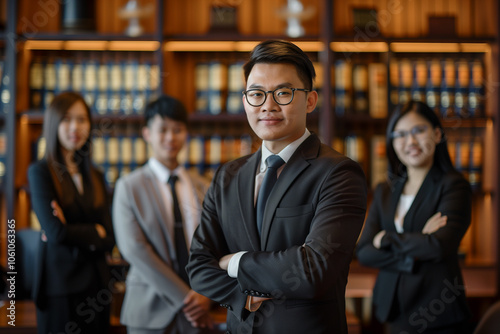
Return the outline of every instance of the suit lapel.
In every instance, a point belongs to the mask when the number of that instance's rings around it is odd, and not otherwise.
[[[318,156],[321,143],[319,139],[316,135],[312,134],[300,145],[291,157],[283,169],[276,183],[269,196],[264,214],[260,239],[262,245],[262,249],[266,249],[273,218],[274,218],[275,212],[282,198],[294,181],[310,164],[308,160],[316,158]]]
[[[261,160],[261,150],[259,149],[256,153],[252,155],[239,171],[237,178],[237,189],[239,196],[237,196],[239,201],[240,212],[242,212],[242,219],[246,234],[249,238],[252,246],[255,251],[260,250],[260,241],[257,229],[255,210],[254,203],[255,181],[256,172]]]
[[[390,199],[388,211],[387,211],[389,219],[387,220],[389,221],[388,226],[385,226],[385,228],[393,232],[397,232],[395,225],[395,220],[396,212],[400,197],[404,188],[407,179],[402,177],[396,179],[392,184],[393,189],[392,192],[392,196],[390,196]]]
[[[149,184],[147,187],[144,187],[145,191],[144,195],[150,198],[151,202],[151,208],[154,212],[157,219],[160,223],[158,224],[162,231],[169,244],[169,250],[172,254],[173,248],[173,243],[172,234],[174,232],[170,230],[167,224],[169,218],[167,216],[167,212],[164,208],[165,204],[163,201],[163,197],[160,190],[158,186],[157,179],[153,172],[147,164],[143,168],[145,178]]]
[[[438,167],[432,167],[425,178],[421,186],[416,195],[414,200],[407,213],[404,220],[403,226],[405,231],[411,232],[416,230],[421,231],[425,223],[419,220],[414,218],[419,212],[418,208],[421,207],[427,196],[433,192],[435,187],[435,177],[439,176],[440,173]],[[422,226],[414,226],[417,224]]]

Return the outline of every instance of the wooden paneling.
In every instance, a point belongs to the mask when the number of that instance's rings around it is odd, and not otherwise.
[[[495,36],[496,32],[496,4],[495,0],[475,1],[471,0],[379,0],[347,0],[334,2],[334,31],[337,36],[354,36],[352,9],[358,7],[365,8],[375,7],[378,12],[378,22],[382,34],[387,37],[428,37],[428,16],[454,16],[456,20],[456,32],[458,37],[486,37]]]
[[[60,32],[61,28],[61,5],[62,1],[54,0],[39,1],[25,0],[20,0],[18,8],[19,12],[17,28],[18,33],[30,35],[34,35],[38,33],[53,33]],[[128,0],[114,0],[96,1],[96,32],[103,33],[123,33],[128,25],[128,20],[120,19],[119,12],[126,4]],[[145,33],[154,33],[156,22],[154,11],[147,17],[139,19]],[[151,6],[155,6],[156,0],[139,0],[138,2],[141,7]]]
[[[164,33],[167,35],[199,35],[209,33],[211,24],[210,19],[212,9],[216,12],[220,5],[234,5],[237,9],[237,32],[243,35],[284,35],[286,28],[286,21],[279,16],[279,12],[286,4],[286,0],[276,0],[272,1],[266,0],[235,0],[229,1],[207,0],[193,0],[184,2],[176,1],[170,1],[165,4],[165,14]],[[302,22],[307,35],[318,35],[320,26],[319,15],[321,8],[321,0],[302,0],[304,8],[315,7],[314,18]]]

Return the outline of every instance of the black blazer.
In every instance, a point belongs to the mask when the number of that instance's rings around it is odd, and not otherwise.
[[[433,166],[426,177],[404,219],[404,233],[400,234],[396,232],[394,221],[396,209],[407,178],[396,179],[391,183],[382,183],[377,186],[357,250],[358,259],[362,264],[380,269],[373,294],[373,300],[377,317],[381,322],[391,321],[391,309],[396,301],[410,325],[417,329],[444,326],[465,320],[470,315],[466,302],[464,286],[457,254],[461,240],[470,224],[471,216],[471,188],[467,181],[456,171],[445,173]],[[447,216],[447,224],[434,233],[425,235],[420,233],[428,219],[438,211]],[[382,239],[381,248],[377,249],[372,245],[373,238],[381,230],[385,230],[386,234]],[[431,314],[424,314],[423,309]]]
[[[270,195],[264,216],[261,236],[257,233],[254,204],[255,177],[261,160],[261,152],[235,160],[222,166],[216,173],[204,201],[201,224],[196,231],[192,242],[190,260],[187,268],[193,289],[220,303],[228,309],[228,331],[234,333],[347,333],[345,314],[345,288],[352,255],[364,218],[366,209],[366,181],[362,170],[359,165],[323,144],[316,135],[312,134],[298,148],[283,169]],[[239,251],[249,251],[241,257],[237,279],[231,278],[219,267],[218,262],[221,256]],[[250,313],[244,309],[247,296],[274,297],[272,301],[265,301],[257,312]]]
[[[106,190],[103,174],[92,168],[93,178],[98,181],[97,186],[92,187],[90,180],[84,180],[84,194],[80,195],[67,172],[52,174],[45,159],[37,162],[30,166],[28,172],[32,207],[48,240],[46,243],[41,243],[46,255],[43,260],[41,276],[37,278],[41,283],[39,293],[51,296],[72,294],[84,291],[92,285],[98,284],[103,287],[108,287],[110,276],[105,259],[105,252],[111,250],[114,245],[113,231],[111,221],[109,199],[106,193],[102,194],[106,200],[96,207],[93,200],[97,196],[96,191]],[[63,211],[67,224],[63,224],[53,215],[50,203],[53,199],[57,200]],[[95,228],[97,222],[106,228],[107,236],[104,240],[100,238]],[[73,187],[73,191],[63,191],[61,195],[56,189],[62,185]],[[73,200],[64,206],[66,200],[62,197],[74,196]],[[57,179],[59,186],[54,181],[54,175]]]

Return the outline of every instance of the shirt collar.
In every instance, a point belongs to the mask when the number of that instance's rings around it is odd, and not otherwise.
[[[180,165],[175,169],[171,171],[160,162],[156,159],[153,157],[151,157],[148,162],[148,164],[157,178],[163,183],[167,183],[171,175],[175,175],[179,176],[183,173],[184,168]]]
[[[304,134],[298,139],[288,145],[282,150],[277,154],[284,160],[286,164],[293,154],[303,141],[305,141],[311,134],[306,127]],[[260,172],[264,172],[267,169],[266,160],[269,156],[274,154],[265,146],[263,140],[262,147],[261,151],[262,151],[261,157]]]

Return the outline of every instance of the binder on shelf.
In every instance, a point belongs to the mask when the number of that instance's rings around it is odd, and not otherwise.
[[[187,170],[189,167],[189,138],[181,149],[179,153],[178,154],[177,159],[180,165],[184,166]]]
[[[81,93],[91,110],[95,110],[95,105],[96,97],[98,90],[97,79],[98,81],[98,65],[95,59],[87,59],[82,62],[84,80],[83,87]]]
[[[127,175],[133,170],[130,166],[131,165],[122,165],[120,169],[119,170],[119,174],[118,178],[119,178],[123,177]]]
[[[196,109],[197,113],[203,114],[208,113],[209,105],[209,99],[208,95],[209,87],[209,67],[208,63],[197,63],[195,70],[195,79],[196,101]]]
[[[242,66],[243,68],[243,62],[238,61],[229,65],[227,70],[228,74],[228,82],[227,86],[228,90],[227,95],[226,110],[228,114],[237,114],[244,113],[243,100],[242,92],[245,88],[244,76]]]
[[[235,137],[233,141],[233,143],[231,155],[231,160],[233,160],[239,158],[241,155],[241,137]]]
[[[224,104],[224,93],[227,88],[227,66],[222,63],[217,61],[209,62],[208,75],[208,113],[211,114],[216,115],[220,114],[225,107]]]
[[[105,179],[109,187],[113,188],[119,176],[120,172],[117,167],[116,165],[110,165],[106,167],[104,171]]]
[[[35,58],[31,64],[30,68],[29,79],[30,101],[30,107],[33,109],[43,109],[43,99],[44,77],[44,64],[40,58]],[[3,82],[3,75],[2,80]]]
[[[425,61],[422,59],[418,59],[413,62],[413,75],[411,93],[412,99],[416,101],[420,101],[425,102],[425,96],[427,77],[427,67]]]
[[[469,66],[466,60],[461,59],[456,61],[456,69],[455,86],[454,111],[454,115],[466,118],[470,117],[468,106],[468,91],[470,74],[469,73]]]
[[[189,144],[188,155],[189,157],[188,162],[189,168],[193,168],[193,167],[197,168],[199,173],[203,174],[205,170],[205,164],[204,166],[205,160],[204,154],[205,148],[205,140],[203,136],[199,135],[189,136]]]
[[[390,97],[390,102],[392,106],[397,106],[399,103],[399,80],[400,76],[399,71],[399,63],[396,59],[391,59],[389,63],[389,79],[390,87],[389,85],[390,92],[389,99]]]
[[[123,166],[127,166],[130,168],[133,162],[133,153],[132,138],[128,135],[121,135],[119,138],[119,149],[120,153],[119,154],[120,158],[119,160],[119,164]]]
[[[106,162],[106,140],[102,135],[98,134],[92,138],[92,159],[95,165],[102,167],[103,167]]]
[[[97,83],[97,90],[98,88],[94,111],[101,115],[107,114],[108,109],[108,99],[111,94],[107,91],[110,89],[109,78],[110,74],[109,73],[109,67],[106,61],[104,60],[98,64],[97,75],[98,78]]]
[[[334,65],[335,77],[335,112],[337,116],[342,116],[351,112],[352,76],[352,68],[351,64],[344,60],[336,60]]]
[[[482,173],[483,151],[483,146],[481,140],[476,138],[476,139],[472,140],[470,144],[470,165],[468,175],[468,180],[470,184],[473,189],[479,189],[481,185],[482,179]]]
[[[107,162],[111,165],[117,165],[120,161],[120,143],[119,139],[120,138],[115,135],[109,135],[111,136],[107,136],[106,147],[106,152]]]
[[[229,135],[222,137],[221,161],[221,163],[224,163],[233,160],[235,157],[233,155],[235,143],[235,140],[233,136]]]
[[[77,92],[82,92],[84,84],[84,74],[83,61],[80,57],[73,59],[73,65],[71,69],[71,89]]]
[[[122,73],[122,68],[120,62],[116,60],[108,62],[108,70],[110,77],[109,76],[110,89],[108,97],[108,113],[113,114],[120,114],[122,91],[123,80]]]
[[[469,140],[465,139],[461,139],[461,140],[456,142],[455,164],[455,168],[462,173],[467,180],[469,179],[470,157],[470,144]]]
[[[369,79],[369,113],[371,117],[376,118],[386,118],[388,114],[388,107],[387,100],[388,94],[387,87],[387,69],[385,65],[381,63],[371,63],[368,65]]]
[[[344,141],[341,137],[335,136],[332,140],[331,147],[338,152],[345,155],[345,146]]]
[[[143,92],[139,90],[138,81],[139,62],[136,60],[130,60],[127,65],[126,81],[126,87],[129,92],[130,104],[130,112],[134,114],[142,114],[145,106]]]
[[[387,180],[387,174],[388,162],[386,154],[386,137],[383,135],[374,135],[371,140],[371,176],[370,174],[371,181],[371,185],[372,189],[375,189],[376,185]]]
[[[220,166],[221,162],[222,140],[220,135],[215,134],[210,137],[207,141],[208,150],[206,150],[206,155],[207,159],[206,163],[209,169],[209,173],[212,174]]]
[[[56,88],[57,77],[56,72],[56,68],[54,63],[54,59],[51,57],[46,60],[44,71],[44,85],[43,90],[44,90],[42,106],[44,110],[48,107],[53,100]]]
[[[366,175],[367,173],[367,169],[365,151],[365,144],[364,140],[360,137],[355,135],[350,135],[345,138],[344,142],[345,148],[345,155],[355,161],[359,163]]]
[[[135,86],[137,82],[136,77],[136,70],[137,66],[134,66],[134,61],[130,60],[123,60],[121,63],[123,82],[121,93],[121,102],[120,109],[122,114],[129,115],[134,113],[133,102],[133,95],[136,90]]]
[[[483,69],[483,63],[479,60],[474,60],[469,63],[470,71],[470,78],[469,82],[467,107],[469,112],[470,116],[475,117],[480,117],[484,115],[483,109],[484,91],[483,82],[484,78]]]
[[[148,150],[146,141],[145,141],[141,135],[137,135],[132,137],[133,155],[134,160],[134,164],[137,166],[142,166],[148,159]]]
[[[138,114],[142,114],[143,111],[148,101],[147,93],[149,82],[148,84],[150,74],[149,72],[149,66],[143,60],[137,64],[137,85],[136,83],[137,90],[137,94],[134,98],[133,105],[134,111]]]
[[[425,101],[430,108],[435,111],[436,115],[440,115],[440,90],[442,74],[441,65],[439,59],[433,59],[428,61],[427,72],[426,97]]]
[[[455,67],[453,59],[446,59],[442,61],[442,77],[441,84],[440,107],[440,113],[442,118],[448,118],[454,116],[454,98],[455,76]]]
[[[147,63],[148,70],[149,76],[149,82],[148,80],[149,85],[147,90],[146,93],[146,101],[151,101],[157,98],[159,93],[160,93],[160,66],[151,61]]]
[[[411,88],[413,76],[413,70],[411,62],[409,59],[403,59],[399,61],[399,76],[398,103],[401,105],[405,103],[410,100],[411,96]]]
[[[360,115],[369,115],[368,86],[368,68],[366,64],[357,64],[353,66],[353,80],[352,80],[354,100],[354,113]]]
[[[62,58],[58,58],[55,60],[56,78],[57,76],[55,91],[56,95],[62,92],[67,91],[71,89],[71,63],[67,60]]]
[[[105,150],[106,150],[104,163],[102,165],[104,172],[105,178],[109,186],[113,187],[116,181],[119,176],[119,171],[117,166],[119,159],[119,145],[118,138],[113,134],[104,134],[103,137],[105,145]]]

